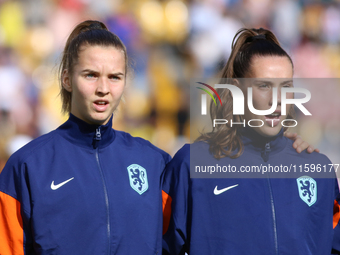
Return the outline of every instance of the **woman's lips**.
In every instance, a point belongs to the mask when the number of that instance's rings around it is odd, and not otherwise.
[[[98,100],[93,103],[94,105],[95,110],[99,112],[103,112],[108,108],[109,104],[107,100]]]
[[[268,125],[272,127],[274,127],[278,125],[280,123],[281,113],[277,112],[272,113],[274,114],[269,115],[265,115],[265,120]]]

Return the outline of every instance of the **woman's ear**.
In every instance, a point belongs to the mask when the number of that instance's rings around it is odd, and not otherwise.
[[[233,78],[232,81],[233,85],[234,85],[241,89],[244,95],[247,95],[247,89],[249,81],[249,79],[247,78],[240,78],[242,79],[237,78]]]
[[[65,90],[69,92],[72,92],[71,79],[71,78],[67,69],[66,68],[63,72],[62,77],[62,85]]]
[[[238,87],[240,87],[240,82],[237,78],[233,78],[232,80],[232,84]]]

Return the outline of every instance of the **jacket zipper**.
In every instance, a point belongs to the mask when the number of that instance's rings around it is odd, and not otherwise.
[[[102,169],[100,165],[98,147],[98,143],[101,139],[101,135],[100,128],[98,128],[96,129],[95,142],[95,148],[96,150],[95,155],[99,171],[101,176],[104,192],[106,208],[107,216],[107,227],[108,245],[108,254],[110,254],[110,226],[109,207],[109,203],[107,189],[105,182],[103,173]]]
[[[274,204],[272,191],[269,177],[267,177],[268,186],[270,195],[271,208],[273,221],[274,240],[275,248],[275,254],[278,254],[278,241],[277,234],[276,219],[275,208]]]
[[[261,156],[266,163],[269,159],[269,152],[271,151],[270,146],[270,142],[267,142],[265,145],[265,147],[263,151],[262,149]]]
[[[278,240],[277,235],[276,218],[275,209],[273,197],[272,190],[269,177],[267,172],[267,179],[270,197],[271,207],[273,222],[274,239],[275,249],[275,254],[279,255],[278,254]],[[265,143],[265,147],[261,155],[265,162],[267,162],[269,158],[269,152],[271,151],[270,146],[270,142]]]

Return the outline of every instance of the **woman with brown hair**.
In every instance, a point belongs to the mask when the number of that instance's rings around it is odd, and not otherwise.
[[[61,97],[63,104],[63,111],[69,114],[69,119],[55,130],[32,141],[11,156],[0,176],[0,254],[97,254],[156,254],[161,252],[162,222],[162,192],[160,182],[161,175],[170,156],[147,141],[133,137],[127,133],[112,129],[112,118],[124,92],[128,68],[128,60],[125,46],[117,36],[108,30],[102,22],[88,20],[77,25],[67,40],[60,68]]]
[[[273,112],[265,115],[254,114],[246,106],[244,115],[233,115],[233,97],[228,89],[217,90],[223,104],[212,104],[210,109],[211,119],[222,119],[233,120],[224,125],[216,125],[211,132],[202,134],[194,144],[184,146],[167,166],[164,181],[163,190],[168,193],[172,211],[168,228],[164,236],[164,254],[183,254],[187,251],[190,255],[203,254],[215,255],[230,254],[234,255],[241,254],[330,254],[332,250],[333,230],[333,211],[334,199],[339,192],[336,178],[317,178],[310,174],[298,173],[290,175],[284,172],[279,175],[269,169],[285,169],[285,166],[297,166],[306,164],[323,166],[331,163],[326,156],[315,152],[309,154],[305,152],[299,154],[293,149],[292,142],[283,135],[284,129],[282,122],[292,119],[293,110],[290,104],[283,108],[280,95],[284,88],[293,88],[293,64],[291,58],[281,47],[275,36],[270,30],[262,29],[241,29],[234,38],[231,55],[222,72],[221,84],[233,84],[245,94],[252,93],[253,108],[263,111],[273,108]],[[262,176],[246,170],[262,169]],[[217,171],[229,178],[213,178]],[[325,177],[335,177],[333,172]],[[287,93],[287,97],[293,98],[292,93]],[[247,127],[238,123],[248,123]],[[194,174],[195,178],[190,178],[190,173]]]

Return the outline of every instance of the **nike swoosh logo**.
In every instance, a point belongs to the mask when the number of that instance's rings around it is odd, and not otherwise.
[[[238,184],[235,185],[231,186],[230,186],[223,189],[218,190],[216,185],[216,188],[215,186],[214,193],[216,195],[218,195],[228,190],[238,186]]]
[[[71,178],[59,184],[55,185],[53,180],[51,184],[51,189],[53,190],[57,190],[58,189],[70,181],[74,179],[74,177]]]

